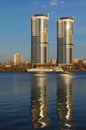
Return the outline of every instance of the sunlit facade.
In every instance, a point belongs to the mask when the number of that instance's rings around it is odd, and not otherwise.
[[[49,16],[47,15],[41,14],[37,14],[33,16],[31,20],[31,62],[34,63],[39,63],[43,64],[48,62],[48,24]]]
[[[73,45],[73,36],[74,34],[73,35],[74,31],[73,33],[74,28],[73,30],[74,26],[74,17],[61,17],[57,22],[57,64],[60,65],[68,65],[73,63],[74,48]]]
[[[21,65],[23,62],[23,55],[22,55],[17,52],[17,53],[14,54],[14,65]]]

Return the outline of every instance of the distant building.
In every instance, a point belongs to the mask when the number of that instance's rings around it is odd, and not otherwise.
[[[83,64],[86,64],[86,59],[84,59],[82,60]]]
[[[41,64],[48,63],[48,24],[49,16],[45,14],[37,14],[33,16],[31,20],[31,62],[34,63],[39,63]]]
[[[23,55],[19,54],[20,53],[15,53],[14,56],[14,65],[21,65],[23,62]]]
[[[75,64],[79,64],[79,59],[77,58],[73,60],[74,65]]]
[[[58,65],[69,65],[73,63],[73,56],[74,54],[73,47],[74,49],[73,44],[73,30],[74,26],[73,28],[74,22],[74,17],[61,17],[57,22],[57,61]]]
[[[56,63],[56,59],[51,59],[50,62],[52,65],[56,65],[57,61]]]

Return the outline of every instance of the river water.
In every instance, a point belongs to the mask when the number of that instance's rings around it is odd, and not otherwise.
[[[47,130],[86,130],[86,78],[86,72],[60,73],[29,73],[25,72],[21,73],[7,73],[4,72],[0,73],[0,130],[29,130],[38,129]]]

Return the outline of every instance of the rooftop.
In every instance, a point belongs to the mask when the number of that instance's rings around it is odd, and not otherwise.
[[[33,16],[47,16],[48,18],[48,14],[36,14]]]
[[[62,17],[59,19],[72,19],[73,21],[74,17],[75,16],[71,17]]]

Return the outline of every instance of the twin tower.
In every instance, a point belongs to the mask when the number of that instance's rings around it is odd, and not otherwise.
[[[33,16],[31,20],[31,61],[32,63],[36,63],[43,64],[48,63],[48,27],[49,15],[43,14],[37,14]],[[67,65],[72,64],[73,60],[73,53],[74,55],[73,48],[74,48],[73,45],[73,36],[74,17],[61,17],[57,22],[57,64],[60,65]]]

